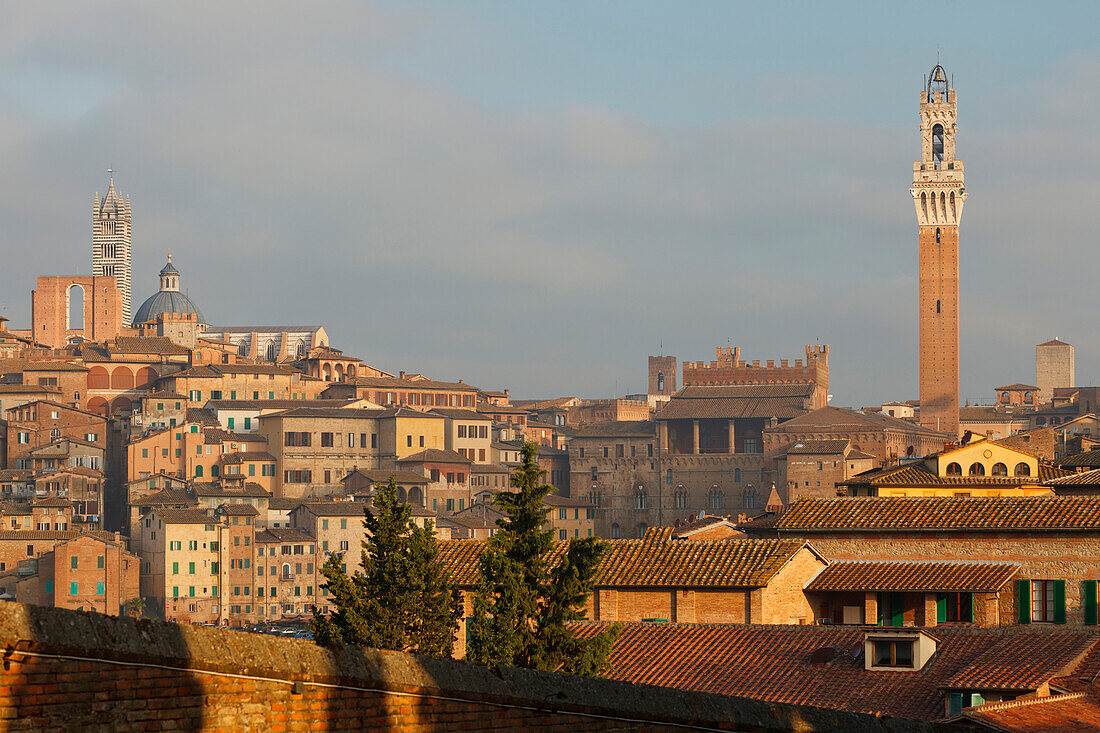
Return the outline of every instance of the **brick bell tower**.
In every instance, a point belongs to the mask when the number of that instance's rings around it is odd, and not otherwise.
[[[966,195],[962,162],[955,160],[957,96],[943,67],[937,64],[927,78],[920,99],[920,129],[922,137],[922,159],[914,163],[914,178],[911,190],[919,226],[919,363],[920,421],[923,426],[957,437],[959,427],[959,284],[958,227]]]

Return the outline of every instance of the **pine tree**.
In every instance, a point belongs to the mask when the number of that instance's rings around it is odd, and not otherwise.
[[[506,516],[498,522],[500,529],[488,542],[480,558],[480,576],[473,603],[473,616],[468,622],[471,636],[466,658],[481,664],[515,666],[546,670],[562,670],[578,674],[601,675],[609,670],[607,659],[620,627],[613,626],[591,639],[578,639],[568,624],[583,617],[583,608],[593,589],[596,567],[609,544],[595,537],[571,541],[557,565],[551,568],[550,553],[554,547],[553,530],[547,527],[545,498],[554,488],[540,482],[545,473],[537,467],[538,443],[526,442],[522,450],[523,462],[510,479],[515,492],[499,492],[493,502]]]
[[[344,554],[332,554],[321,568],[332,603],[336,609],[328,620],[315,611],[311,626],[316,642],[325,646],[348,644],[420,653],[440,657],[451,657],[461,609],[460,595],[451,586],[438,556],[438,546],[432,526],[420,527],[411,521],[411,507],[398,500],[396,485],[392,477],[388,483],[377,487],[374,503],[377,515],[366,507],[363,524],[367,538],[362,543],[360,572],[349,575],[343,568]]]

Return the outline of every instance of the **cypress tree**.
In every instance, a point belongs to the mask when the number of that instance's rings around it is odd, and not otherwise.
[[[470,641],[466,658],[481,664],[525,667],[544,670],[561,670],[584,675],[602,675],[609,670],[607,659],[620,627],[613,626],[591,639],[578,639],[567,624],[584,616],[582,610],[593,589],[596,567],[609,544],[595,537],[571,541],[554,567],[549,557],[554,547],[553,530],[547,527],[545,498],[554,488],[540,482],[546,472],[537,466],[538,443],[526,442],[522,450],[523,462],[510,479],[515,492],[499,492],[494,498],[495,505],[507,516],[497,521],[501,530],[491,537],[480,557],[480,575],[473,605],[473,617],[468,621]]]
[[[321,568],[335,610],[327,620],[315,610],[310,624],[316,641],[325,646],[349,644],[447,657],[453,655],[453,642],[461,610],[460,595],[451,586],[438,556],[438,546],[432,526],[420,527],[411,521],[411,507],[398,500],[396,485],[392,477],[388,483],[377,486],[374,504],[378,514],[365,507],[363,524],[366,534],[361,553],[360,571],[349,575],[343,568],[344,553],[332,554]]]

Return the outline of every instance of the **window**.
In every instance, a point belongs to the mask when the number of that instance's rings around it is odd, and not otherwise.
[[[77,556],[73,556],[72,558],[71,556],[71,568],[74,569],[78,569],[78,558]]]
[[[1065,581],[1059,580],[1033,580],[1029,581],[1020,581],[1021,587],[1027,582],[1030,598],[1030,621],[1044,623],[1065,623]],[[1026,608],[1026,599],[1021,597],[1020,605]]]
[[[937,599],[937,622],[972,622],[973,618],[972,611],[972,593],[939,593]]]
[[[78,595],[78,582],[74,581],[70,583],[70,596],[74,596]]]
[[[746,509],[751,509],[756,508],[757,502],[757,494],[751,483],[742,491],[742,507]]]
[[[991,470],[991,475],[996,476],[1007,476],[1008,474],[1007,466],[1003,463],[999,462],[994,464]]]
[[[321,447],[333,447],[334,444],[333,433],[329,432],[321,432]]]
[[[987,701],[981,693],[971,692],[952,692],[948,694],[948,715],[952,716],[960,713],[964,708],[982,705]]]
[[[688,493],[681,484],[680,484],[674,494],[674,508],[687,508]]]
[[[96,588],[96,594],[101,596],[105,594],[104,582],[98,581]]]
[[[873,667],[892,667],[913,668],[913,648],[914,642],[910,640],[873,640]]]
[[[1030,468],[1027,463],[1020,462],[1016,465],[1014,471],[1015,476],[1030,476]]]
[[[952,462],[947,465],[946,470],[946,474],[949,476],[957,476],[962,474],[962,469],[960,464],[956,462]]]
[[[639,486],[635,494],[635,509],[647,509],[647,495],[643,488]]]
[[[936,238],[936,243],[939,244],[941,243],[941,229],[937,227],[935,234]]]
[[[723,506],[723,495],[717,485],[714,485],[708,493],[708,504],[710,509],[721,509]]]
[[[611,539],[619,539],[621,536],[620,525],[617,523],[613,523],[611,526]]]
[[[105,560],[104,556],[98,556],[97,559],[97,566],[99,569],[103,569],[105,565]]]
[[[935,170],[940,170],[944,156],[944,125],[936,123],[932,129],[932,157]],[[937,235],[940,233],[937,228]]]
[[[976,462],[971,464],[968,470],[968,474],[971,476],[985,476],[985,468],[983,464]]]
[[[567,538],[567,530],[563,529],[559,529],[559,539],[562,540],[566,540]]]

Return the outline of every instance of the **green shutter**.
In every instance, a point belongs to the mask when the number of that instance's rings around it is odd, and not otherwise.
[[[900,593],[890,593],[891,619],[891,625],[895,627],[900,627],[904,626],[904,594]]]
[[[1022,624],[1026,624],[1031,622],[1031,609],[1030,586],[1030,581],[1025,579],[1019,579],[1017,582],[1017,597],[1018,621]]]
[[[944,623],[947,619],[947,594],[941,592],[937,597],[937,623]]]
[[[1065,580],[1054,580],[1054,599],[1055,603],[1054,614],[1054,623],[1060,624],[1064,624],[1066,620],[1065,587]]]
[[[1096,625],[1098,620],[1097,615],[1097,580],[1084,580],[1082,586],[1082,603],[1084,615],[1084,623],[1088,625]]]

